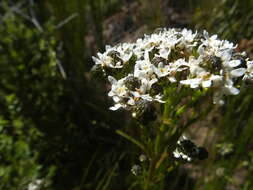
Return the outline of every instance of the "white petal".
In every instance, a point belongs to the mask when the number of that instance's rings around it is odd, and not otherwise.
[[[146,49],[144,56],[145,61],[149,61],[149,53]]]
[[[106,51],[110,50],[112,47],[110,45],[106,45],[105,47]]]
[[[234,84],[232,79],[227,79],[225,82],[225,86],[230,87],[234,85],[232,84]]]
[[[180,81],[181,84],[190,85],[191,88],[197,88],[201,82],[203,80],[199,78],[194,78],[196,79],[192,79],[184,80]]]
[[[108,76],[108,79],[111,84],[116,84],[117,82],[117,80],[113,77],[112,76]]]
[[[117,96],[113,96],[114,103],[115,101],[116,103],[120,101],[120,98]]]
[[[92,58],[94,62],[98,62],[99,60],[99,59],[93,56],[92,57]]]
[[[236,88],[231,86],[232,87],[227,87],[227,92],[231,95],[235,95],[239,94],[240,90]]]
[[[229,51],[220,51],[216,52],[216,56],[221,57],[222,61],[225,61],[226,62],[230,60],[232,55],[231,51],[227,50]]]
[[[168,78],[171,83],[173,83],[177,82],[176,78],[174,77],[170,77]]]
[[[191,81],[191,79],[187,80],[181,80],[180,83],[186,85],[190,85]]]
[[[133,96],[139,98],[137,97],[141,97],[140,96],[139,92],[135,91],[131,91],[131,93]]]
[[[239,60],[231,60],[233,61],[229,61],[228,64],[230,67],[236,67],[240,65],[241,63],[241,61]]]
[[[182,157],[184,159],[188,159],[188,156],[183,154]]]
[[[235,69],[231,71],[231,76],[234,77],[239,77],[245,74],[246,70],[245,68],[237,68],[239,69]]]
[[[159,52],[160,57],[167,59],[168,59],[168,55],[170,54],[170,49],[166,48],[167,49],[164,48],[162,49],[160,49]]]
[[[114,96],[116,94],[112,91],[111,90],[108,94],[109,97]]]
[[[158,68],[164,68],[164,65],[161,61],[158,65]]]
[[[123,54],[120,58],[124,61],[122,62],[126,62],[129,61],[132,56],[133,53],[131,52],[130,54],[124,55]]]
[[[120,104],[115,104],[115,105],[109,108],[109,109],[113,111],[117,110],[123,106]]]
[[[149,81],[150,86],[151,86],[159,80],[156,78],[154,78]]]
[[[165,103],[166,101],[159,99],[154,99],[158,102],[161,103]]]
[[[206,80],[208,81],[203,81],[202,84],[203,87],[206,88],[210,87],[212,84],[211,80]]]
[[[141,95],[141,98],[148,101],[153,101],[153,99],[150,95],[146,94],[145,95]]]
[[[124,66],[120,63],[122,62],[117,62],[114,67],[115,68],[122,68]]]
[[[192,88],[197,88],[199,85],[199,83],[191,83],[190,86]]]
[[[217,81],[222,81],[223,77],[219,75],[213,75],[209,78],[213,81],[219,82]]]
[[[179,158],[180,156],[181,155],[177,152],[175,151],[174,150],[173,155],[175,158]]]

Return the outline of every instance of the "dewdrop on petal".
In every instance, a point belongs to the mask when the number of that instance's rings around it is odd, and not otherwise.
[[[196,32],[186,29],[164,28],[150,35],[146,35],[132,43],[121,43],[115,46],[106,46],[106,51],[102,53],[98,53],[93,59],[96,66],[101,68],[105,75],[109,76],[108,79],[111,84],[111,89],[107,95],[113,99],[114,105],[109,109],[113,110],[124,109],[132,111],[132,116],[137,117],[140,115],[138,110],[143,101],[151,105],[153,103],[164,103],[163,94],[163,84],[166,83],[166,85],[175,84],[183,86],[187,88],[197,89],[201,88],[213,90],[213,103],[222,105],[224,102],[223,97],[229,95],[236,95],[240,92],[238,83],[238,79],[243,82],[253,80],[253,62],[246,57],[245,53],[241,53],[235,52],[236,45],[226,40],[220,40],[217,35],[209,35],[207,31],[201,32]]]

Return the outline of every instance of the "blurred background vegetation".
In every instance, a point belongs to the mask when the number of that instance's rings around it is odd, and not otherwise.
[[[114,129],[122,129],[135,136],[135,124],[126,113],[116,113],[108,110],[110,102],[106,96],[108,89],[104,80],[100,81],[92,76],[90,70],[93,64],[91,57],[98,51],[103,51],[106,44],[113,45],[120,42],[131,42],[145,33],[149,33],[159,27],[185,27],[200,30],[206,29],[211,33],[217,33],[220,37],[228,39],[238,44],[238,50],[245,51],[253,58],[253,0],[152,0],[35,0],[0,0],[0,7],[0,157],[0,189],[7,190],[32,190],[32,184],[39,184],[36,190],[40,189],[65,190],[97,190],[140,189],[136,183],[136,177],[130,173],[131,166],[138,163],[138,158],[141,153],[139,149],[116,134]],[[249,190],[253,189],[253,111],[253,90],[251,85],[243,87],[241,95],[237,97],[228,97],[226,106],[214,110],[205,120],[199,122],[186,133],[198,144],[208,148],[210,155],[208,160],[198,163],[187,164],[168,174],[163,189],[203,190]]]

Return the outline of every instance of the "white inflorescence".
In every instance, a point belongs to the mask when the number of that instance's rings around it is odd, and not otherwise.
[[[146,35],[142,38],[138,39],[135,43],[123,43],[113,47],[107,46],[105,53],[98,53],[97,57],[93,57],[94,63],[106,72],[110,70],[108,78],[111,84],[111,90],[108,94],[116,104],[109,109],[114,110],[121,108],[130,108],[136,105],[141,101],[146,101],[150,102],[155,101],[163,103],[163,97],[162,90],[158,91],[154,90],[161,85],[161,81],[169,83],[177,83],[178,85],[187,86],[191,88],[208,88],[214,90],[213,104],[224,104],[223,95],[238,95],[239,89],[235,87],[235,81],[238,77],[244,80],[248,79],[252,80],[253,76],[253,62],[248,59],[244,53],[235,53],[236,46],[232,43],[228,41],[218,39],[217,35],[210,36],[206,31],[200,33],[185,29],[163,29],[151,35]],[[121,72],[121,76],[116,74]]]

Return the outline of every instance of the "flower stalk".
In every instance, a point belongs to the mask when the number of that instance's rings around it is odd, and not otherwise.
[[[244,52],[240,53],[235,51],[236,45],[226,40],[220,40],[217,35],[210,36],[206,31],[202,32],[195,32],[185,29],[163,29],[151,35],[146,35],[142,38],[138,39],[135,43],[123,43],[112,47],[107,45],[105,53],[98,53],[97,57],[93,57],[96,67],[107,76],[112,88],[107,95],[112,98],[114,105],[109,109],[114,111],[120,109],[124,109],[131,112],[133,117],[138,122],[141,137],[137,140],[120,130],[116,132],[139,147],[146,155],[149,161],[148,167],[143,167],[141,173],[137,166],[133,170],[135,175],[142,173],[143,177],[140,183],[144,190],[154,189],[158,185],[163,183],[166,172],[181,164],[195,160],[201,160],[207,158],[208,154],[204,147],[199,147],[183,136],[187,128],[206,117],[209,112],[213,109],[213,104],[220,105],[226,104],[224,100],[227,95],[236,95],[240,92],[240,88],[247,81],[253,81],[253,61],[249,60]]]

